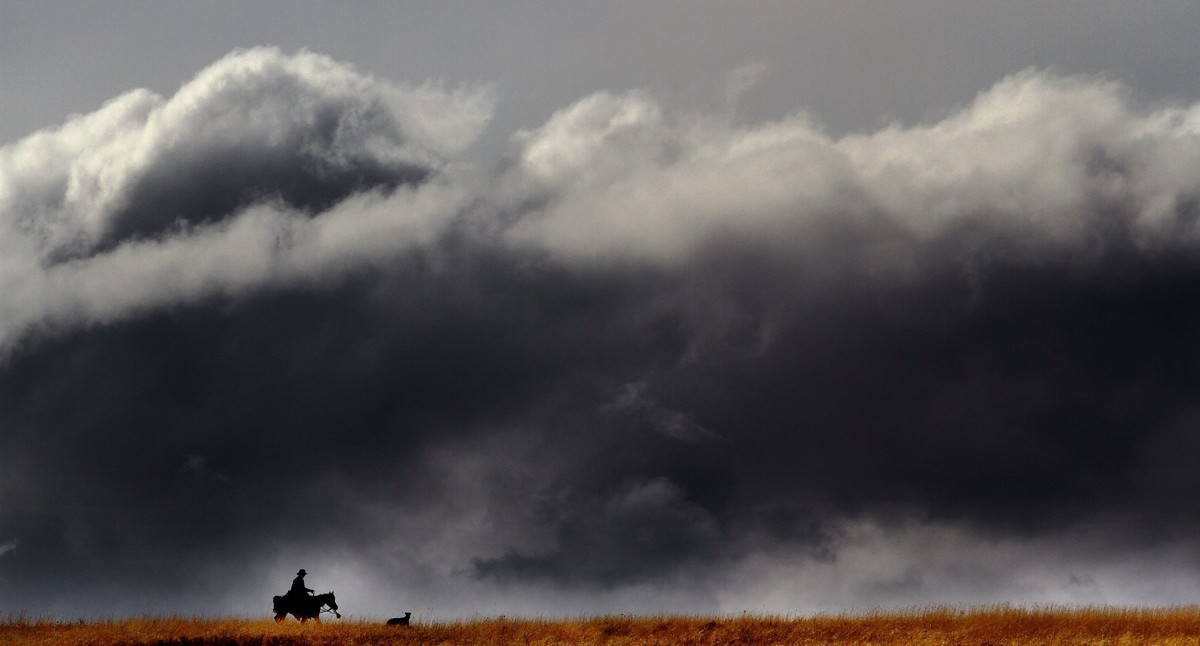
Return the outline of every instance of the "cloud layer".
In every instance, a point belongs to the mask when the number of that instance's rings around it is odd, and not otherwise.
[[[252,613],[301,566],[363,614],[409,608],[440,616],[506,612],[807,610],[947,601],[1184,602],[1194,596],[1195,462],[1200,319],[1196,224],[1200,197],[1200,105],[1143,106],[1116,82],[1027,71],[1006,78],[942,121],[831,138],[806,114],[746,127],[716,115],[671,113],[647,93],[596,93],[560,110],[539,128],[514,134],[510,157],[491,170],[459,159],[490,118],[490,90],[395,86],[315,54],[253,49],[217,61],[168,100],[134,91],[85,116],[0,149],[0,582],[0,606],[99,613],[100,591],[123,611],[208,609]]]
[[[114,99],[99,110],[5,147],[0,155],[0,218],[6,307],[0,321],[0,348],[6,349],[31,331],[45,326],[87,324],[123,318],[128,312],[240,290],[302,274],[322,271],[317,265],[369,254],[370,205],[360,202],[350,231],[335,206],[352,195],[409,197],[403,189],[426,183],[447,164],[447,157],[467,147],[490,118],[491,101],[488,89],[447,91],[436,86],[404,87],[363,75],[326,57],[307,52],[288,57],[276,50],[262,48],[232,53],[199,74],[168,100],[141,89]],[[412,224],[386,223],[388,237],[407,237],[396,228],[410,226],[421,236],[421,215]],[[314,243],[324,251],[290,251]]]

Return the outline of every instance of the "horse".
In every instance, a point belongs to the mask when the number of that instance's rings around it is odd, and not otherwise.
[[[327,605],[332,613],[341,618],[333,591],[327,593],[310,597],[298,597],[291,595],[273,596],[273,609],[275,622],[282,622],[289,613],[296,617],[302,624],[309,619],[320,622],[319,616]]]

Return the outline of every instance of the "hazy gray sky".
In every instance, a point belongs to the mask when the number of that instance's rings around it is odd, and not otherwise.
[[[181,613],[263,614],[300,567],[352,617],[629,612],[811,612],[936,603],[1193,603],[1200,595],[1200,229],[1199,4],[841,2],[817,3],[341,3],[3,3],[0,20],[0,611],[75,616]]]

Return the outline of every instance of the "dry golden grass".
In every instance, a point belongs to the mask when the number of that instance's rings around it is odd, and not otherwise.
[[[101,621],[81,624],[11,618],[0,623],[0,645],[104,646],[115,645],[266,646],[317,645],[556,645],[560,644],[617,645],[853,644],[858,645],[1066,645],[1200,645],[1200,607],[1156,608],[1036,608],[996,607],[979,609],[934,608],[901,612],[877,612],[861,615],[827,615],[799,618],[744,615],[733,617],[599,617],[568,620],[517,620],[504,618],[395,627],[374,623],[330,620],[321,624],[277,623],[271,620],[227,620],[168,618]]]

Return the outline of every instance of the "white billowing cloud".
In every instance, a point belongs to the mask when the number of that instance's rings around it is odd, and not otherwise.
[[[1200,105],[1142,109],[1118,83],[1028,70],[1004,79],[957,113],[935,123],[832,138],[802,114],[749,127],[736,127],[725,117],[671,114],[644,92],[594,94],[556,113],[540,128],[515,134],[515,162],[499,175],[482,178],[454,171],[446,160],[469,145],[492,114],[490,91],[395,86],[317,54],[257,49],[233,53],[199,74],[168,100],[141,89],[117,98],[99,110],[0,149],[0,351],[36,330],[117,321],[154,307],[222,294],[237,294],[278,281],[314,280],[430,242],[454,219],[468,212],[500,245],[547,250],[566,262],[636,261],[676,265],[708,246],[731,238],[792,254],[822,254],[821,224],[856,221],[867,236],[881,222],[912,240],[939,235],[960,223],[980,220],[1009,231],[1029,244],[1086,244],[1098,217],[1119,218],[1142,244],[1190,238],[1200,191]],[[746,84],[761,77],[760,67],[739,71]]]
[[[433,86],[404,88],[364,75],[327,57],[305,52],[289,57],[273,49],[262,48],[233,53],[204,70],[168,100],[141,89],[119,97],[97,112],[74,119],[58,130],[40,132],[5,149],[0,157],[1,205],[10,227],[39,236],[43,253],[91,244],[113,225],[112,219],[120,210],[140,207],[129,200],[154,196],[153,190],[135,191],[147,179],[182,184],[218,165],[220,173],[243,176],[246,182],[266,174],[256,189],[267,195],[280,188],[269,183],[292,166],[301,165],[316,180],[357,167],[390,169],[438,167],[443,155],[459,151],[472,141],[490,116],[490,101],[485,92],[446,92]],[[211,197],[179,189],[167,199],[206,199]],[[236,190],[236,183],[195,188]],[[226,214],[208,213],[205,218],[216,219]],[[185,208],[168,203],[153,206]],[[171,212],[160,214],[170,222]]]
[[[640,93],[619,97],[600,93],[556,114],[539,130],[519,135],[521,178],[535,178],[548,193],[547,207],[531,214],[508,232],[512,242],[541,244],[568,256],[594,259],[624,257],[676,260],[688,254],[700,241],[722,227],[745,228],[745,220],[778,217],[787,212],[819,211],[829,206],[839,184],[848,183],[851,170],[843,156],[833,151],[829,141],[802,118],[746,130],[735,130],[719,122],[695,120],[685,124],[668,123],[659,106]]]
[[[367,194],[350,198],[312,219],[285,209],[267,205],[251,208],[224,222],[160,240],[130,242],[106,253],[47,267],[20,267],[5,272],[0,281],[4,288],[5,309],[0,313],[0,349],[18,340],[21,334],[35,328],[52,329],[69,325],[111,323],[164,304],[192,302],[215,295],[234,295],[271,282],[319,279],[343,269],[385,259],[388,255],[428,243],[464,203],[464,196],[436,182],[416,189],[401,189],[387,196]]]
[[[522,131],[514,137],[522,146],[520,157],[521,169],[526,176],[547,186],[568,191],[591,186],[603,186],[618,181],[630,173],[669,162],[669,156],[672,132],[665,126],[662,108],[644,94],[636,92],[623,96],[600,93],[590,96],[555,114],[545,125],[533,132]]]
[[[324,56],[306,52],[288,56],[270,47],[235,52],[203,71],[168,99],[140,89],[117,98],[98,110],[0,149],[0,326],[0,351],[34,328],[114,321],[151,306],[240,291],[275,279],[322,274],[325,268],[372,258],[428,238],[440,214],[460,208],[443,181],[433,176],[475,139],[491,116],[492,94],[487,88],[447,91],[432,83],[406,88],[368,76]]]
[[[542,245],[570,258],[595,260],[623,257],[674,263],[717,236],[732,234],[784,241],[802,239],[816,220],[880,215],[914,236],[929,236],[971,217],[1050,241],[1078,240],[1099,210],[1116,208],[1145,240],[1176,234],[1181,214],[1200,194],[1200,105],[1139,111],[1118,83],[1027,70],[1002,80],[967,107],[937,123],[915,127],[895,127],[833,139],[802,115],[748,128],[735,128],[723,121],[697,118],[670,120],[646,95],[594,95],[554,115],[545,126],[517,137],[522,174],[548,184],[546,204],[509,232],[512,241]]]
[[[932,126],[908,130],[893,128],[867,136],[850,137],[838,144],[853,162],[872,200],[917,227],[927,229],[970,214],[988,213],[1011,220],[1015,226],[1033,226],[1046,234],[1073,235],[1100,204],[1120,204],[1133,208],[1132,219],[1142,226],[1155,227],[1172,214],[1176,199],[1198,193],[1200,176],[1186,170],[1200,162],[1200,105],[1138,113],[1119,84],[1088,79],[1056,77],[1029,71],[1007,78],[977,98],[968,109]]]

